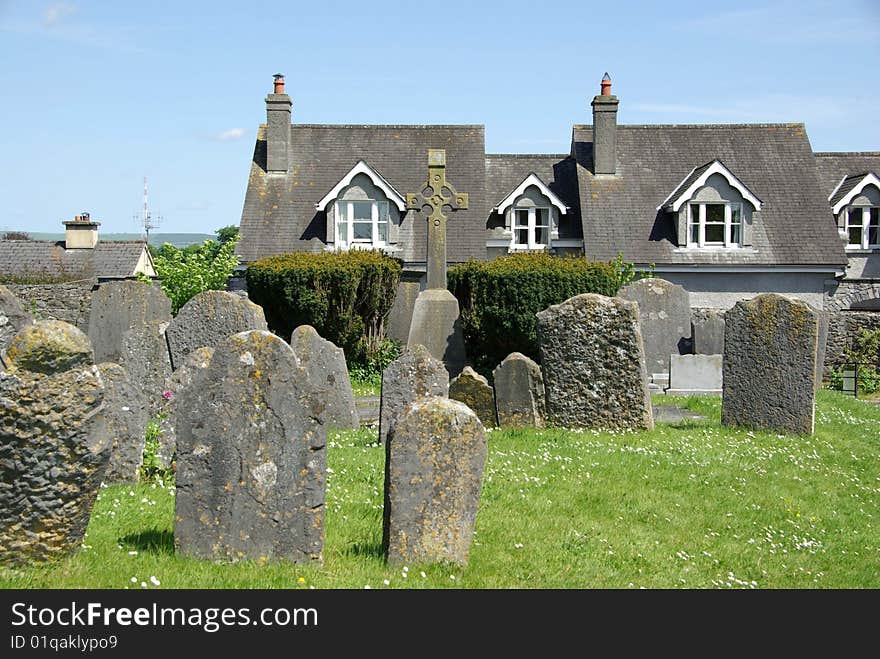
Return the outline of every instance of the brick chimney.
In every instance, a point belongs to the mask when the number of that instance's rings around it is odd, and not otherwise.
[[[594,174],[616,175],[616,143],[618,98],[611,94],[611,79],[607,71],[601,80],[601,93],[593,98],[591,105],[593,110],[593,144]]]
[[[81,215],[76,215],[72,221],[63,221],[66,231],[65,249],[93,249],[98,242],[98,228],[101,223],[90,220],[90,214],[84,211]]]
[[[284,91],[284,74],[274,74],[274,91],[266,96],[267,121],[266,140],[267,148],[266,171],[270,173],[288,173],[288,153],[291,124],[291,111],[292,103],[290,97]]]

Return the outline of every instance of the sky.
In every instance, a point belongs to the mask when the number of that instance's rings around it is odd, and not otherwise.
[[[271,91],[273,73],[284,73],[296,123],[484,124],[488,153],[567,153],[573,124],[591,124],[590,102],[607,70],[620,101],[619,124],[803,122],[815,151],[880,151],[880,0],[779,0],[771,2],[519,2],[336,2],[243,2],[0,1],[0,155],[0,197],[5,207],[0,229],[61,232],[61,222],[85,210],[102,223],[101,232],[138,232],[135,215],[143,205],[143,177],[148,176],[151,211],[162,219],[157,232],[211,232],[239,222],[258,124],[265,122],[265,95]]]

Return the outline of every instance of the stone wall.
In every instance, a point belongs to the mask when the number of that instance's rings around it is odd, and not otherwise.
[[[7,286],[21,301],[25,309],[40,320],[60,320],[74,325],[86,333],[88,326],[92,292],[97,288],[97,279],[87,279],[73,282],[49,284],[8,284]]]
[[[875,330],[880,330],[880,312],[870,311],[840,311],[831,314],[825,360],[826,370],[830,367],[837,366],[843,362],[846,348],[848,347],[852,337],[857,333],[858,329]]]

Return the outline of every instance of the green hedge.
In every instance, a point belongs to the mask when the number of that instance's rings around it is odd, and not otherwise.
[[[270,257],[250,264],[246,272],[249,297],[263,307],[269,328],[287,340],[296,327],[303,324],[312,325],[320,335],[344,349],[349,365],[369,362],[379,349],[385,334],[384,322],[394,302],[401,269],[399,262],[374,251],[352,251],[339,253],[296,253]]]
[[[487,374],[511,352],[517,351],[538,360],[536,313],[580,293],[597,293],[609,296],[615,295],[620,286],[635,276],[633,268],[619,260],[610,263],[594,262],[581,257],[560,258],[544,254],[517,254],[486,261],[473,261],[450,268],[447,286],[459,301],[464,335],[469,357],[478,369]]]

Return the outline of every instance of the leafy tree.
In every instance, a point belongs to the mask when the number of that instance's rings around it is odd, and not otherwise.
[[[215,231],[219,245],[221,246],[230,241],[237,240],[239,235],[239,227],[235,225],[228,226],[222,227]]]
[[[162,288],[172,301],[172,313],[176,314],[183,305],[196,294],[208,290],[223,290],[238,263],[238,258],[234,253],[237,237],[228,240],[222,245],[212,240],[206,240],[200,245],[190,245],[183,249],[178,248],[168,243],[163,244],[156,252],[154,263]]]

